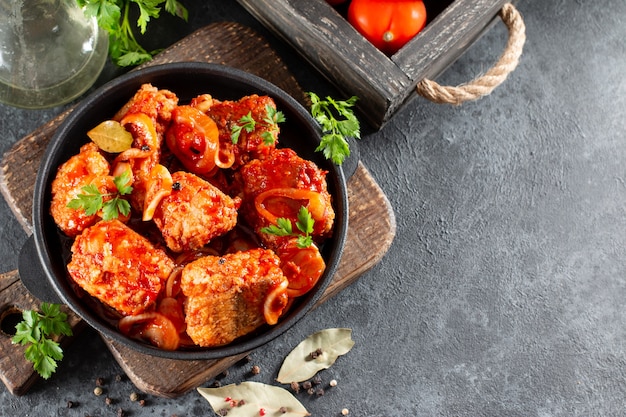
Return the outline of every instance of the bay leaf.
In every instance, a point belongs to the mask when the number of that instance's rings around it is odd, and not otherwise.
[[[317,332],[309,336],[293,349],[285,359],[278,374],[277,381],[281,383],[288,384],[292,382],[303,382],[313,377],[318,371],[328,368],[334,364],[338,357],[349,352],[355,343],[351,338],[352,330],[345,328],[329,328]],[[313,355],[310,353],[318,351]]]
[[[309,416],[310,414],[305,408],[290,392],[283,388],[252,381],[248,381],[238,384],[232,384],[217,388],[197,388],[198,392],[208,401],[215,412],[220,415],[222,410],[227,411],[228,417],[251,416],[275,416],[296,417]]]

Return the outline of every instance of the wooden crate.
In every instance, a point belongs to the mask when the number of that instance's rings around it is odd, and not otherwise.
[[[342,14],[322,0],[237,0],[240,4],[264,25],[291,45],[339,89],[346,96],[359,96],[358,107],[363,117],[375,128],[380,128],[399,108],[416,94],[416,86],[421,80],[435,78],[463,53],[495,19],[507,0],[425,0],[428,12],[428,21],[426,27],[397,53],[389,57],[378,50],[352,27]]]

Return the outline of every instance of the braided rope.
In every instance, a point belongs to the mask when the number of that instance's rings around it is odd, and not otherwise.
[[[425,79],[418,83],[417,88],[418,94],[436,103],[443,104],[460,104],[464,102],[475,100],[489,94],[506,79],[509,74],[517,67],[526,38],[524,22],[520,14],[512,4],[506,3],[499,12],[500,17],[508,29],[509,35],[508,41],[504,51],[497,63],[483,75],[468,83],[457,86],[442,86],[434,81]]]

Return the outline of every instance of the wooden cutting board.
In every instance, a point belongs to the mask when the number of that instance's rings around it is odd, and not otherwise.
[[[263,38],[251,29],[236,23],[227,22],[212,24],[200,29],[156,56],[148,65],[185,61],[197,61],[224,64],[242,69],[262,77],[278,86],[306,105],[306,95],[281,59]],[[379,262],[389,248],[395,235],[395,217],[389,201],[363,164],[359,162],[353,175],[348,182],[349,214],[349,230],[342,260],[334,277],[318,304],[322,303],[357,280],[359,276]],[[186,361],[157,358],[138,353],[114,341],[103,339],[117,361],[137,388],[147,393],[165,397],[175,397],[196,388],[231,366],[245,355],[234,356],[216,360]],[[45,147],[56,128],[67,114],[67,111],[20,140],[4,155],[0,167],[0,190],[17,218],[28,234],[32,234],[32,196],[36,175]],[[11,344],[10,335],[3,331],[0,335],[0,377],[10,391],[17,395],[24,394],[37,379],[30,364],[23,357],[23,348]],[[17,311],[33,308],[41,303],[22,286],[17,270],[0,275],[0,319]],[[71,323],[79,331],[82,321],[70,311]],[[72,337],[63,339],[63,343],[70,343]]]

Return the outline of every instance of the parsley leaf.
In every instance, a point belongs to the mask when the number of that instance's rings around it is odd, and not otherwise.
[[[340,166],[350,154],[349,146],[346,138],[351,137],[356,139],[360,139],[360,124],[352,109],[358,99],[355,95],[347,100],[339,101],[327,96],[323,101],[316,93],[309,92],[308,94],[312,101],[311,114],[322,128],[322,136],[320,144],[315,151],[322,151],[325,157]]]
[[[125,171],[118,176],[114,177],[113,181],[117,189],[117,193],[112,193],[102,194],[96,186],[92,184],[87,185],[81,188],[82,193],[78,195],[67,204],[67,208],[78,209],[83,209],[86,215],[90,216],[95,214],[102,210],[102,220],[110,220],[118,217],[120,213],[125,217],[130,213],[131,207],[129,202],[120,196],[131,194],[133,189],[130,185],[131,179],[129,171]],[[104,197],[113,197],[105,202]]]
[[[286,119],[283,113],[272,106],[268,104],[265,105],[266,115],[261,121],[256,121],[253,117],[251,112],[241,117],[238,122],[231,127],[231,140],[233,144],[237,144],[239,140],[242,131],[249,133],[253,132],[257,127],[258,123],[267,130],[261,133],[261,136],[265,145],[272,145],[275,141],[275,139],[278,134],[278,124],[285,122]]]
[[[12,339],[12,343],[27,346],[25,350],[25,358],[33,363],[33,367],[44,379],[48,379],[57,368],[57,361],[63,360],[63,352],[58,342],[52,338],[60,335],[72,336],[72,330],[67,320],[67,314],[61,311],[60,305],[47,303],[43,302],[41,306],[41,313],[31,310],[24,311],[22,314],[23,320],[16,325],[16,332]]]
[[[165,3],[165,11],[186,21],[188,17],[188,10],[177,0],[76,0],[77,4],[82,7],[86,16],[96,18],[99,26],[109,33],[109,54],[114,63],[119,66],[134,66],[150,60],[158,51],[148,51],[140,45],[135,36],[134,28],[130,21],[130,15],[136,11],[131,10],[131,4],[138,8],[138,13],[136,25],[142,35],[146,33],[148,22],[159,17],[162,3]]]
[[[271,225],[260,229],[261,232],[264,233],[282,237],[287,236],[297,237],[297,244],[298,248],[302,249],[310,247],[312,245],[313,241],[311,234],[313,232],[314,220],[306,207],[301,206],[297,216],[296,227],[301,233],[294,232],[291,221],[287,218],[278,218],[275,225]]]

